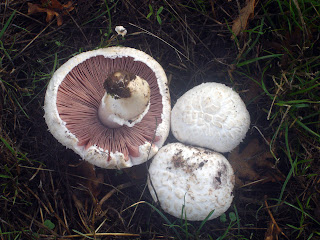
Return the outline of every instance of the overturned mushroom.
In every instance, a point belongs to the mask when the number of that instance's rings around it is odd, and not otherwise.
[[[219,153],[204,149],[184,145],[180,143],[171,143],[161,148],[154,158],[150,166],[149,171],[148,188],[155,202],[159,202],[163,210],[172,215],[178,218],[186,218],[193,221],[199,221],[204,220],[212,210],[212,215],[207,219],[210,220],[219,216],[225,212],[230,206],[233,199],[234,175],[232,167],[224,156]]]
[[[238,94],[229,87],[219,83],[212,82],[199,85],[188,91],[179,98],[172,110],[171,119],[171,130],[176,139],[184,143],[207,148],[220,152],[228,152],[235,148],[244,138],[249,128],[250,122],[250,116],[243,101]]]
[[[168,135],[170,122],[170,97],[165,73],[162,68],[152,57],[141,51],[125,47],[112,47],[82,53],[72,58],[60,67],[54,74],[48,85],[44,103],[45,119],[50,131],[57,140],[65,146],[72,149],[84,159],[97,166],[105,168],[123,168],[139,164],[151,158],[163,144]]]

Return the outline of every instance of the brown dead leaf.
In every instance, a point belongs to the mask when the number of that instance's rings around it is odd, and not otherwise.
[[[97,174],[94,165],[86,161],[81,161],[75,168],[75,173],[81,177],[81,179],[78,183],[86,187],[89,192],[96,198],[97,198],[101,191],[101,185],[104,181],[103,176],[102,174]]]
[[[234,170],[236,178],[236,184],[238,187],[243,186],[246,182],[251,181],[249,182],[261,180],[265,182],[273,181],[271,182],[279,181],[283,181],[284,179],[283,175],[278,170],[274,168],[274,164],[269,160],[274,158],[273,157],[265,145],[266,144],[259,143],[259,140],[256,138],[251,140],[244,150],[240,154],[238,147],[230,153],[228,158]]]
[[[137,165],[130,167],[132,168],[125,168],[123,169],[126,174],[132,179],[136,179],[137,180],[142,179],[146,177],[148,173],[148,170],[145,164],[139,164],[141,165]]]
[[[253,81],[249,81],[248,85],[247,90],[243,96],[243,101],[247,103],[251,101],[255,103],[258,103],[259,97],[263,90],[262,89],[257,83]]]
[[[237,36],[238,36],[240,32],[246,29],[248,22],[249,18],[252,18],[254,14],[255,0],[246,0],[246,6],[241,9],[238,18],[234,20],[232,27],[232,33],[233,31],[234,35],[232,35],[231,39],[234,39],[236,35]]]
[[[66,4],[62,4],[57,0],[41,0],[41,5],[39,4],[28,3],[28,15],[31,15],[39,12],[43,12],[47,13],[46,22],[51,22],[55,15],[57,20],[57,25],[60,26],[64,23],[63,22],[62,16],[68,14],[68,12],[72,11],[74,8],[71,1],[70,1]]]

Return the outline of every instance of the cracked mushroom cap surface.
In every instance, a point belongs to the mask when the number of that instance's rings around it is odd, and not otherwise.
[[[146,53],[132,48],[124,47],[110,47],[77,54],[62,65],[53,75],[48,85],[44,102],[45,120],[51,133],[60,143],[76,152],[83,159],[95,165],[103,168],[118,169],[140,164],[151,158],[163,144],[168,135],[170,126],[170,98],[166,75],[159,63]],[[98,108],[105,93],[104,82],[110,74],[120,70],[127,71],[146,80],[150,88],[150,99],[148,112],[129,126],[125,125],[117,128],[106,127],[98,118]]]
[[[205,219],[213,209],[214,211],[209,220],[216,218],[225,212],[231,205],[233,198],[234,178],[235,180],[233,169],[225,157],[219,153],[201,148],[189,146],[179,143],[171,143],[161,148],[152,161],[149,169],[148,188],[155,202],[159,202],[164,211],[178,218],[184,218],[185,216],[181,216],[183,205],[187,220],[195,221],[201,221]]]
[[[237,93],[229,87],[220,83],[211,82],[201,84],[189,90],[178,99],[172,110],[171,117],[171,130],[176,139],[181,142],[197,146],[208,148],[218,152],[229,152],[242,142],[250,126],[250,116],[244,103],[238,93]]]

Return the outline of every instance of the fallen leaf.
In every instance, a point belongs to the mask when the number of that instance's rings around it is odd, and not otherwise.
[[[104,180],[102,174],[97,174],[94,165],[86,161],[82,161],[74,168],[75,173],[81,177],[79,180],[79,184],[85,186],[88,191],[96,198],[97,198],[101,191],[101,187]]]
[[[145,178],[147,176],[148,172],[147,166],[144,164],[139,164],[141,165],[137,165],[130,167],[132,168],[125,168],[123,169],[126,174],[132,179],[136,179],[137,180]]]
[[[255,103],[258,103],[259,97],[263,91],[261,86],[260,86],[254,81],[249,81],[248,84],[247,89],[243,95],[243,101],[247,103],[251,101]]]
[[[238,18],[234,20],[232,27],[233,36],[230,38],[233,39],[236,37],[234,36],[238,36],[240,32],[246,29],[248,22],[248,21],[250,17],[252,18],[254,14],[255,0],[246,0],[246,6],[241,9]]]
[[[47,14],[46,21],[47,22],[51,22],[55,15],[56,17],[58,26],[61,26],[63,23],[62,15],[67,15],[69,11],[70,13],[74,8],[71,1],[70,1],[66,4],[62,4],[57,0],[41,0],[41,5],[38,4],[28,3],[28,15],[31,15],[39,12],[43,12]]]
[[[273,156],[267,148],[265,144],[259,142],[258,138],[253,138],[249,143],[242,152],[239,152],[239,146],[235,149],[229,154],[228,159],[234,170],[236,178],[236,186],[242,186],[249,181],[253,182],[254,181],[262,180],[263,183],[268,182],[283,181],[284,179],[283,175],[275,167],[273,161],[272,163]]]

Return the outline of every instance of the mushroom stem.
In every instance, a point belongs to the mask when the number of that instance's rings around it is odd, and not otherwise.
[[[143,116],[147,113],[150,105],[150,88],[148,82],[140,77],[125,71],[117,71],[109,75],[109,76],[104,83],[104,87],[106,91],[101,101],[98,111],[98,115],[101,122],[106,126],[110,128],[116,128],[125,125],[129,126],[133,126],[136,120],[141,120]]]

